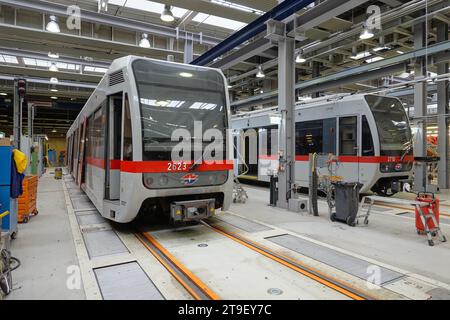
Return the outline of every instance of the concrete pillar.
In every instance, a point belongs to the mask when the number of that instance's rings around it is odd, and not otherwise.
[[[320,77],[320,69],[321,63],[316,61],[313,61],[312,64],[312,78],[315,78]],[[312,98],[315,98],[320,97],[320,92],[316,92],[312,93]]]
[[[16,148],[20,148],[21,128],[21,112],[22,108],[20,104],[21,104],[21,99],[18,92],[18,84],[16,79],[14,82],[14,91],[13,112],[13,127],[14,145]]]
[[[193,42],[192,38],[190,38],[185,40],[184,51],[184,63],[187,64],[188,64],[193,61]]]
[[[295,116],[294,112],[295,104],[295,43],[294,39],[286,38],[278,42],[278,104],[281,115],[281,123],[279,131],[280,141],[279,140],[280,162],[280,167],[284,169],[278,171],[278,200],[277,207],[288,208],[288,201],[293,195],[292,187],[295,181]]]
[[[414,145],[414,157],[424,157],[427,155],[426,148],[426,121],[424,117],[427,115],[427,86],[426,82],[419,82],[414,85],[414,107],[415,117],[418,118],[417,129]],[[426,186],[426,175],[427,167],[425,163],[416,163],[414,173],[414,191],[423,191]],[[414,25],[414,49],[416,50],[425,47],[426,41],[426,26],[424,22]],[[415,78],[426,76],[426,57],[416,58],[414,68],[415,74]]]
[[[449,168],[450,164],[449,147],[448,119],[445,115],[449,113],[449,91],[448,93],[449,80],[437,81],[437,109],[438,115],[437,120],[438,130],[438,151],[440,158],[438,165],[438,184],[441,189],[448,189],[450,186],[450,181]],[[439,21],[437,24],[437,42],[448,41],[448,33],[449,29],[446,23]],[[449,64],[447,60],[437,65],[437,75],[449,73]]]

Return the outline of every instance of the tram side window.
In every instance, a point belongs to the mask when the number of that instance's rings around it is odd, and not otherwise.
[[[371,131],[366,116],[363,115],[362,118],[362,156],[375,156],[374,147]]]
[[[127,94],[125,97],[124,110],[124,117],[123,140],[123,160],[126,161],[131,161],[133,160],[133,156],[132,133],[132,129],[131,118],[130,107],[129,102]]]
[[[237,136],[234,136],[233,139],[233,145],[234,155],[234,159],[237,159]]]
[[[298,122],[296,125],[295,133],[296,139],[296,155],[307,155],[310,153],[318,153],[322,152],[323,146],[323,120],[313,120],[315,121]]]
[[[336,118],[329,118],[323,120],[323,148],[322,152],[327,154],[330,153],[335,155],[336,153]]]
[[[90,158],[92,158],[91,145],[92,137],[91,139],[92,133],[92,116],[90,116],[86,121],[86,127],[85,146],[85,159],[88,161],[85,161],[85,163],[89,162]]]
[[[340,139],[339,150],[340,155],[347,156],[357,156],[357,119],[356,115],[351,117],[341,117],[339,121],[339,135]]]
[[[92,136],[92,149],[91,149],[93,157],[100,160],[104,159],[105,155],[105,136],[106,108],[106,104],[107,103],[103,102],[102,106],[94,115],[93,125],[92,130],[93,135]]]

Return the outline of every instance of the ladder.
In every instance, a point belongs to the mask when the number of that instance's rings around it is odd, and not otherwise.
[[[428,214],[426,214],[422,211],[423,206],[416,206],[417,209],[419,213],[421,220],[425,230],[424,231],[427,237],[428,243],[430,246],[434,246],[434,241],[433,239],[437,234],[441,242],[447,242],[446,238],[443,234],[437,221],[434,211],[430,209]],[[433,224],[435,227],[430,229],[428,224],[429,220],[432,220]],[[418,234],[421,234],[420,230],[416,230]]]
[[[423,202],[415,200],[404,199],[390,198],[378,196],[364,196],[361,201],[359,207],[358,214],[356,218],[356,223],[359,224],[359,219],[364,218],[364,224],[367,225],[369,221],[369,218],[373,204],[376,201],[395,204],[402,205],[411,205],[415,207],[421,219],[428,242],[429,246],[434,246],[434,242],[433,237],[439,236],[440,241],[445,242],[447,241],[440,228],[434,213],[431,209],[431,203]],[[428,223],[429,220],[432,220],[435,228],[429,228]],[[429,214],[425,214],[423,210],[426,207],[430,207]],[[369,202],[365,201],[369,199]],[[418,235],[420,232],[418,229]],[[367,205],[367,207],[363,207]]]

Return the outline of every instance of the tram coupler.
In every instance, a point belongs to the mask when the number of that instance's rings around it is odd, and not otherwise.
[[[215,199],[201,199],[203,200],[181,201],[171,203],[171,219],[173,222],[194,221],[198,221],[207,218],[211,216],[215,213]]]

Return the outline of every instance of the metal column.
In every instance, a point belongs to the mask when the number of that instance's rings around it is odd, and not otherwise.
[[[184,63],[187,64],[188,64],[193,61],[193,39],[187,35],[186,40],[185,38],[184,53]]]
[[[28,132],[28,137],[32,142],[33,134],[33,129],[32,125],[33,117],[33,105],[32,103],[28,103],[27,119],[28,129],[27,134]]]
[[[14,145],[16,148],[20,148],[21,128],[21,110],[22,112],[21,100],[22,100],[18,92],[18,83],[16,79],[14,82],[14,92],[13,113],[13,127]]]
[[[449,112],[449,81],[447,80],[437,82],[437,105],[438,115],[437,119],[438,131],[438,150],[440,158],[438,165],[438,184],[440,188],[445,189],[450,188],[449,161],[449,143],[448,120],[446,116]],[[448,41],[448,33],[449,29],[446,23],[439,21],[436,26],[437,28],[437,42]],[[437,75],[448,73],[449,67],[448,60],[437,64]]]
[[[321,63],[316,61],[313,61],[312,64],[312,78],[315,78],[320,77],[320,69]],[[320,92],[318,91],[312,93],[312,98],[316,98],[320,97]]]
[[[278,105],[281,113],[280,138],[279,144],[280,156],[280,167],[285,169],[278,172],[278,198],[277,207],[288,208],[288,202],[292,195],[292,187],[295,181],[295,88],[295,56],[295,40],[285,36],[286,37],[278,42]]]
[[[414,107],[415,117],[419,119],[417,123],[417,131],[414,143],[414,157],[424,157],[427,155],[426,146],[426,121],[425,117],[427,114],[427,91],[426,82],[422,81],[415,84],[414,87]],[[416,192],[425,190],[427,181],[426,177],[427,171],[427,164],[422,162],[423,163],[416,163],[414,173],[414,189]],[[414,50],[420,49],[426,46],[426,23],[421,23],[414,25]],[[426,57],[420,57],[415,59],[415,65],[414,69],[416,78],[426,77],[426,64],[427,62]]]

